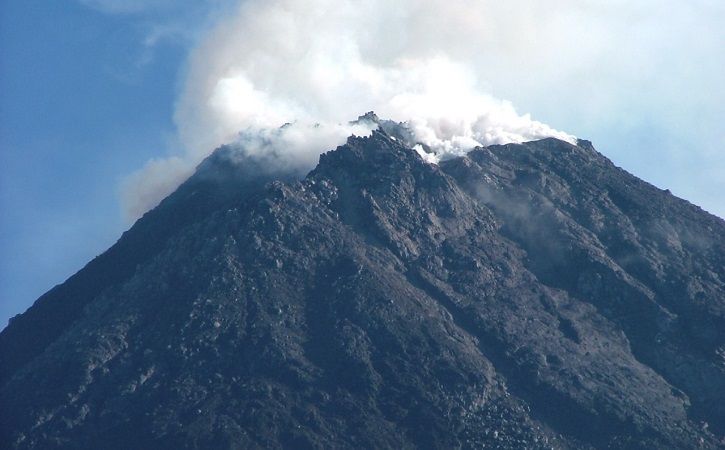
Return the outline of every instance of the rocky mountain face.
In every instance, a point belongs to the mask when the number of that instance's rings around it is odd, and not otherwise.
[[[634,448],[723,448],[725,432],[725,222],[615,167],[586,141],[573,145],[553,139],[477,149],[463,157],[431,165],[384,126],[367,138],[350,137],[346,145],[323,155],[309,175],[271,173],[228,147],[216,151],[181,188],[140,220],[113,247],[10,323],[0,336],[0,442],[4,448]]]

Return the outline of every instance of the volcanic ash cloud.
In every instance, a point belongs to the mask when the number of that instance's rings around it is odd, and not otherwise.
[[[480,84],[486,55],[479,52],[481,39],[491,38],[488,9],[492,3],[458,0],[418,2],[404,0],[393,3],[374,0],[364,2],[316,0],[302,2],[287,0],[266,1],[247,0],[211,30],[190,54],[185,83],[179,99],[175,118],[186,153],[172,163],[153,162],[133,177],[125,196],[129,215],[134,218],[166,196],[188,171],[214,148],[236,140],[255,143],[254,134],[264,137],[265,146],[255,146],[254,151],[273,150],[278,157],[269,160],[276,165],[312,168],[319,154],[338,146],[354,131],[347,122],[372,109],[382,118],[405,123],[417,141],[431,150],[430,161],[464,153],[476,146],[527,141],[551,136],[571,141],[575,138],[516,112],[511,103],[487,94]],[[270,132],[290,123],[285,133]]]

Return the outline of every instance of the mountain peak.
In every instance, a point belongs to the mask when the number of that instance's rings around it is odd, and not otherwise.
[[[367,122],[368,123],[379,124],[380,120],[376,113],[373,111],[369,111],[363,115],[359,116],[357,120],[352,123],[363,123]]]
[[[376,171],[400,169],[400,164],[419,162],[423,162],[416,151],[404,145],[395,138],[386,133],[382,127],[372,131],[370,136],[364,137],[352,136],[348,138],[345,145],[321,155],[319,164],[312,172],[344,170],[354,170],[359,169],[367,171]]]

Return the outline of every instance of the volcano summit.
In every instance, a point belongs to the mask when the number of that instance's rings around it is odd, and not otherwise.
[[[619,169],[583,140],[574,144],[555,139],[478,148],[463,156],[432,164],[390,127],[381,126],[368,137],[350,137],[346,144],[321,156],[317,167],[307,175],[271,173],[233,145],[217,149],[179,189],[139,220],[115,245],[61,285],[48,292],[0,333],[0,440],[5,448],[719,448],[725,435],[725,222]]]

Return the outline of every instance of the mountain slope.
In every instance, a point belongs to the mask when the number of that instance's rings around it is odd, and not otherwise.
[[[292,448],[424,447],[561,448],[716,448],[725,428],[724,222],[619,170],[582,140],[577,146],[551,139],[524,144],[483,148],[437,166],[424,163],[418,154],[381,130],[323,155],[317,168],[298,183],[272,173],[239,162],[232,147],[219,150],[200,167],[195,176],[130,230],[112,249],[41,300],[0,334],[2,440],[12,447],[123,448],[287,447]]]

